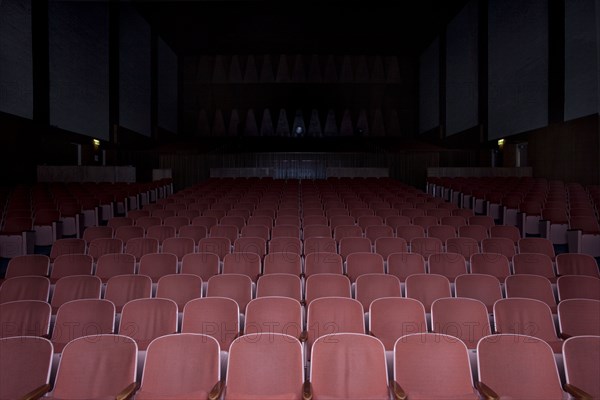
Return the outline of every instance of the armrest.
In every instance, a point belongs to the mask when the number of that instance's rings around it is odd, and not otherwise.
[[[225,382],[223,381],[218,381],[213,387],[209,393],[208,395],[208,399],[211,400],[217,400],[221,397],[225,387]]]
[[[45,384],[33,390],[22,397],[21,400],[35,400],[40,398],[46,393],[50,390],[51,386],[50,384]]]
[[[580,400],[591,400],[593,399],[592,395],[591,395],[579,388],[571,384],[566,383],[564,386],[565,391],[573,396],[575,399]]]
[[[476,387],[485,400],[499,400],[500,398],[498,394],[497,394],[490,388],[482,382],[477,382]]]
[[[307,331],[302,331],[299,337],[299,341],[302,343],[307,341],[308,339],[308,335]]]
[[[390,381],[390,390],[392,394],[393,399],[396,400],[405,400],[407,399],[407,395],[399,384],[395,380],[391,380],[393,381]]]
[[[130,399],[135,392],[138,388],[137,383],[133,382],[119,393],[116,397],[116,400],[125,400]]]
[[[303,385],[302,392],[302,399],[305,400],[312,400],[313,397],[311,385],[309,381],[305,381]]]
[[[559,337],[564,340],[566,340],[570,338],[571,337],[573,336],[570,335],[565,333],[561,333]]]

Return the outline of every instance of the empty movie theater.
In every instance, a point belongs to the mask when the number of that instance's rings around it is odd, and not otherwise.
[[[0,0],[0,400],[600,400],[600,0],[303,0]]]

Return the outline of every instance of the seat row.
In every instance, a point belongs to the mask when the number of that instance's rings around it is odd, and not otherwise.
[[[446,335],[430,334],[412,334],[398,339],[394,346],[391,379],[388,375],[384,347],[380,341],[368,335],[346,333],[324,336],[316,341],[311,351],[309,371],[305,373],[305,354],[300,342],[292,336],[274,333],[266,335],[242,336],[234,341],[230,349],[226,375],[221,379],[220,349],[216,340],[201,334],[179,334],[163,336],[152,341],[148,349],[139,386],[136,382],[138,348],[132,339],[119,335],[99,335],[82,337],[71,342],[64,349],[53,386],[48,382],[53,349],[48,339],[27,337],[0,339],[2,354],[11,356],[2,358],[2,398],[17,398],[33,391],[39,397],[50,390],[49,398],[130,398],[135,395],[136,399],[174,398],[199,399],[343,399],[347,400],[420,398],[427,399],[527,398],[562,399],[569,393],[592,398],[600,395],[597,377],[600,370],[600,336],[586,336],[568,339],[564,347],[566,382],[563,390],[556,362],[548,345],[534,337],[519,335],[495,335],[482,338],[477,345],[477,382],[473,381],[467,348],[459,341]]]
[[[255,306],[262,303],[265,329],[271,323],[279,321],[277,330],[283,327],[294,328],[298,337],[305,326],[302,306],[306,304],[309,336],[316,320],[316,330],[341,329],[345,326],[364,329],[365,320],[363,314],[367,312],[366,324],[376,324],[377,320],[388,321],[377,328],[369,328],[376,336],[397,339],[399,330],[414,329],[426,332],[425,316],[431,314],[430,329],[434,330],[438,321],[446,321],[460,327],[457,335],[467,342],[474,340],[468,327],[476,322],[480,332],[491,332],[487,314],[502,315],[513,325],[496,323],[496,331],[512,330],[534,335],[543,331],[548,333],[543,338],[557,338],[552,313],[557,313],[561,333],[573,336],[573,331],[597,333],[599,326],[600,283],[596,282],[595,297],[581,289],[572,299],[564,299],[557,305],[526,287],[531,283],[527,278],[515,283],[507,280],[507,298],[503,298],[499,284],[494,277],[483,275],[463,275],[458,278],[454,298],[448,280],[438,275],[411,275],[407,280],[404,298],[398,279],[390,275],[370,274],[360,276],[352,289],[347,277],[341,275],[319,274],[308,277],[304,294],[298,277],[282,274],[269,275],[259,279],[255,295],[249,278],[242,275],[231,274],[211,277],[204,291],[201,278],[194,275],[170,275],[160,279],[153,298],[153,287],[149,277],[141,275],[122,275],[110,279],[100,301],[102,289],[98,277],[67,277],[58,281],[51,302],[47,303],[49,287],[34,288],[34,283],[43,283],[46,278],[38,277],[11,278],[0,289],[0,302],[2,325],[2,336],[19,335],[33,330],[42,335],[48,334],[51,313],[57,314],[57,322],[65,312],[67,323],[82,329],[100,316],[100,310],[89,309],[80,316],[66,312],[76,301],[89,300],[88,305],[102,302],[110,304],[109,314],[111,323],[94,325],[114,327],[114,313],[123,314],[131,302],[146,303],[146,311],[138,328],[140,336],[173,316],[175,322],[164,330],[177,329],[177,311],[185,313],[194,304],[203,304],[202,312],[190,312],[191,317],[204,318],[198,326],[219,322],[208,327],[216,332],[221,332],[221,322],[230,334],[233,330],[227,321],[235,321],[234,333],[240,331],[239,314],[245,315],[247,329]],[[570,316],[571,322],[580,319],[578,328],[570,328],[574,323],[562,325],[562,318]],[[160,306],[169,307],[171,311],[159,319]],[[313,308],[325,309],[317,319],[311,312]],[[455,308],[436,305],[440,302],[454,304]],[[538,332],[527,332],[534,325]],[[483,283],[496,282],[487,288]],[[472,306],[460,311],[465,304]],[[593,278],[581,277],[588,280],[599,281]]]

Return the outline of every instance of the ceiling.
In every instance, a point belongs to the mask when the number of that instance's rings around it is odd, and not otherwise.
[[[216,54],[262,54],[267,53],[312,54],[397,54],[408,51],[418,51],[426,46],[443,28],[446,22],[461,9],[466,0],[448,0],[441,2],[435,0],[339,1],[241,1],[203,1],[199,0],[177,1],[155,1],[148,0],[133,2],[159,34],[181,55]]]

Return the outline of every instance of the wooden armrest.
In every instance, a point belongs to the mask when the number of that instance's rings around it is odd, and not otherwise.
[[[390,389],[392,396],[394,400],[405,400],[407,399],[407,395],[399,384],[395,380],[391,380],[393,381],[390,381]]]
[[[125,400],[130,399],[135,392],[138,388],[137,383],[133,382],[119,393],[116,397],[116,400]]]
[[[51,389],[51,385],[49,384],[45,384],[33,390],[22,397],[21,396],[21,400],[36,400],[40,398]]]
[[[498,394],[497,394],[490,388],[482,382],[477,382],[476,387],[485,400],[499,400],[500,398]]]
[[[225,387],[225,382],[223,381],[218,381],[213,387],[208,395],[208,399],[211,400],[217,400],[221,397]]]
[[[593,396],[579,388],[571,384],[566,383],[564,386],[565,391],[570,394],[578,400],[592,400]]]
[[[309,381],[305,381],[303,385],[302,392],[302,396],[303,400],[312,400],[312,398],[313,398],[311,385]]]

